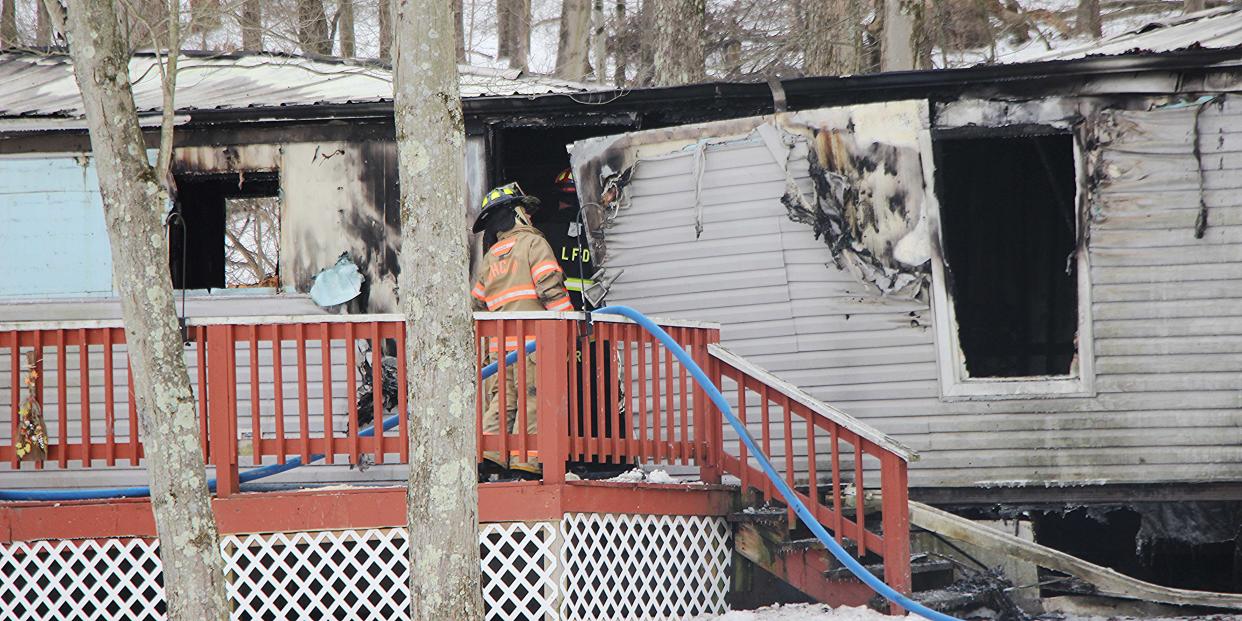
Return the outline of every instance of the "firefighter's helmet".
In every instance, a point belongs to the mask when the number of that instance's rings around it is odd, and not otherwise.
[[[572,168],[566,168],[556,177],[554,184],[559,192],[571,194],[576,193],[576,187],[573,175]]]
[[[539,204],[538,198],[526,195],[516,181],[492,189],[484,195],[481,205],[481,210],[476,219],[473,226],[473,232],[477,233],[483,230],[486,222],[490,217],[504,209],[509,209],[521,206],[526,208],[528,212],[534,211]]]

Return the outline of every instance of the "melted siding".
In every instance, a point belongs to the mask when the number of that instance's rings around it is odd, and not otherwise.
[[[633,204],[620,211],[607,235],[609,266],[626,268],[609,299],[662,316],[722,321],[725,346],[920,451],[910,475],[913,486],[1096,484],[1107,482],[1242,481],[1242,225],[1242,105],[1236,97],[1206,106],[1200,118],[1204,197],[1210,223],[1202,239],[1195,239],[1194,225],[1199,209],[1199,167],[1193,154],[1194,109],[1106,113],[1108,136],[1101,149],[1103,179],[1094,190],[1090,248],[1097,395],[1089,398],[1032,398],[995,401],[941,402],[930,310],[922,302],[890,301],[868,295],[852,276],[833,267],[828,249],[805,227],[789,221],[781,204],[780,170],[758,140],[712,146],[706,150],[702,197],[703,235],[694,239],[693,158],[690,153],[638,165],[630,187]]]

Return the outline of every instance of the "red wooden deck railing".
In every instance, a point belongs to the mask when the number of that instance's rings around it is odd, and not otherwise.
[[[476,410],[478,458],[491,450],[516,460],[543,462],[545,484],[564,482],[567,461],[695,466],[704,482],[714,483],[730,473],[765,500],[780,500],[773,487],[686,369],[653,337],[626,319],[599,316],[589,325],[579,315],[547,313],[500,313],[476,315],[476,368],[533,339],[536,344],[533,378],[524,364],[500,365],[495,382],[534,387],[516,391],[514,428],[482,433],[486,384],[480,382]],[[203,451],[217,472],[217,493],[223,497],[238,492],[238,468],[322,455],[326,463],[358,463],[363,455],[372,455],[376,463],[408,462],[408,427],[404,415],[395,429],[383,431],[383,361],[389,355],[396,367],[397,401],[392,411],[406,412],[405,330],[400,315],[192,320],[186,354],[198,406]],[[661,322],[663,326],[735,403],[736,413],[818,520],[832,531],[839,542],[852,541],[860,558],[871,552],[883,558],[891,585],[909,591],[907,463],[912,454],[896,442],[719,347],[719,327],[691,322]],[[34,350],[39,378],[35,388],[49,432],[48,464],[36,462],[32,468],[139,465],[143,454],[121,324],[81,323],[0,327],[0,374],[7,373],[7,396],[0,384],[0,415],[9,415],[8,438],[0,436],[0,461],[15,469],[27,466],[13,449],[27,353]],[[369,412],[359,412],[357,404],[365,359],[376,394]],[[866,490],[881,492],[880,531],[868,528]],[[537,431],[527,433],[528,400],[534,398]],[[377,426],[371,438],[360,433],[367,413]],[[511,408],[505,390],[498,390],[499,411]]]

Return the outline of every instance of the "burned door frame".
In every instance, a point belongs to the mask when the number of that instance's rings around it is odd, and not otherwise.
[[[941,399],[946,401],[1020,399],[1050,396],[1063,397],[1095,397],[1094,348],[1091,293],[1090,259],[1087,247],[1084,214],[1088,197],[1085,192],[1087,170],[1081,129],[1065,123],[1040,124],[997,127],[967,126],[937,129],[932,139],[968,137],[993,138],[1013,137],[1031,131],[1072,136],[1075,188],[1073,203],[1075,211],[1075,266],[1077,274],[1077,311],[1076,354],[1068,375],[1021,377],[970,377],[963,348],[959,338],[959,324],[950,291],[944,254],[945,245],[939,200],[928,201],[928,216],[934,241],[931,262],[931,307],[935,331],[936,351]]]

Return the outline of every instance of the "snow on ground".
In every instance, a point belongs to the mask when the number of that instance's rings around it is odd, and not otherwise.
[[[847,607],[831,608],[825,605],[815,604],[790,604],[766,607],[751,611],[733,611],[717,616],[700,616],[697,621],[797,621],[820,620],[843,621],[892,621],[899,618],[889,616],[865,607]]]

